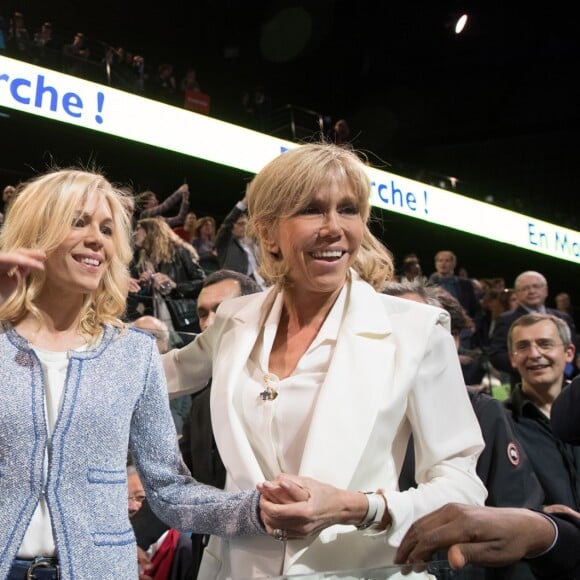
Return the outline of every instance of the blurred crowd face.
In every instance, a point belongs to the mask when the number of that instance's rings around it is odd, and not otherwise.
[[[243,238],[245,235],[248,222],[248,217],[244,215],[239,217],[237,221],[233,224],[232,233],[233,238]]]
[[[193,231],[195,227],[197,221],[197,217],[195,213],[193,212],[188,212],[185,219],[183,228],[187,231]]]
[[[200,234],[204,237],[210,238],[214,235],[215,231],[215,230],[214,226],[212,222],[208,220],[209,221],[205,221],[200,230]]]
[[[144,207],[147,209],[149,209],[158,205],[159,205],[159,202],[157,197],[155,193],[154,192],[150,192],[146,197]]]
[[[138,225],[134,230],[133,234],[133,238],[135,246],[138,248],[142,247],[143,244],[146,237],[146,233],[145,229],[141,226]]]
[[[435,267],[436,271],[440,276],[444,277],[448,277],[453,275],[456,265],[456,259],[453,253],[448,251],[441,251],[436,254],[435,261]]]
[[[9,204],[13,197],[15,193],[15,187],[11,185],[7,185],[3,190],[3,194],[2,195],[3,201],[5,204]]]
[[[129,517],[132,517],[141,509],[142,505],[146,498],[144,490],[138,473],[135,472],[128,475],[127,479],[128,487],[128,509]]]
[[[422,274],[420,263],[418,258],[414,257],[410,257],[405,260],[403,266],[404,275],[410,279],[414,279]]]
[[[561,311],[567,312],[571,307],[571,301],[570,297],[568,293],[559,293],[555,298],[556,308]]]
[[[515,289],[518,302],[528,309],[536,309],[544,305],[548,294],[548,287],[545,279],[541,275],[529,273],[522,276],[518,279]]]
[[[197,311],[200,328],[203,332],[213,323],[217,309],[224,300],[240,296],[241,292],[240,284],[235,279],[226,279],[202,288],[197,301]]]

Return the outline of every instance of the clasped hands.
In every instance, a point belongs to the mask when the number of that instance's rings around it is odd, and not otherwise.
[[[261,517],[267,532],[277,539],[299,539],[318,534],[322,530],[334,524],[358,525],[368,510],[368,501],[364,494],[355,491],[343,490],[307,477],[285,474],[281,474],[273,481],[267,481],[257,485],[257,489],[261,492],[260,505]]]

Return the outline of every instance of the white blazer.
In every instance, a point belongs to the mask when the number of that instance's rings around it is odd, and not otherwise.
[[[205,551],[198,579],[227,578],[244,579],[321,571],[387,566],[392,563],[396,547],[413,521],[450,501],[483,505],[487,493],[474,468],[483,446],[481,431],[468,398],[446,312],[435,307],[380,294],[351,271],[353,277],[333,358],[320,391],[298,474],[312,477],[340,488],[364,491],[384,490],[393,524],[388,532],[373,537],[350,526],[333,525],[314,538],[288,541],[287,546],[268,537],[224,539],[213,537]],[[234,394],[240,386],[240,377],[276,295],[276,288],[265,292],[226,301],[219,307],[214,325],[190,344],[163,356],[171,396],[190,393],[206,385],[212,376],[211,413],[216,442],[227,471],[226,489],[252,489],[264,478],[233,403]],[[398,492],[398,476],[411,430],[415,439],[417,489]]]

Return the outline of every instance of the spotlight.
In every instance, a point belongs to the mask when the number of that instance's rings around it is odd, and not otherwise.
[[[468,15],[466,13],[462,13],[457,19],[455,23],[454,30],[455,34],[461,34],[462,32],[465,28],[467,24],[468,19]]]

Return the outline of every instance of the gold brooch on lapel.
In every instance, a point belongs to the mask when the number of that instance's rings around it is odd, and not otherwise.
[[[263,391],[259,393],[259,397],[264,401],[272,401],[278,397],[278,391],[272,386],[271,381],[274,377],[268,374],[264,374],[263,380],[265,387]]]

